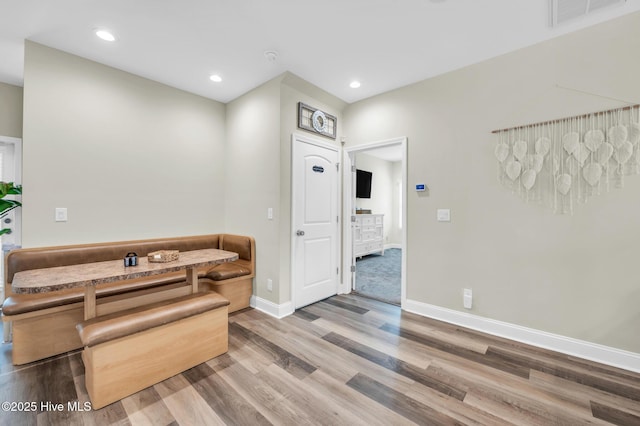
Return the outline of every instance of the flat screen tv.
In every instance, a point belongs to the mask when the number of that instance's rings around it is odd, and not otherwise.
[[[371,198],[371,192],[372,172],[357,169],[356,172],[356,198]]]

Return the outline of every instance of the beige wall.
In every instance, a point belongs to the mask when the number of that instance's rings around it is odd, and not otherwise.
[[[25,61],[23,160],[23,247],[222,232],[224,228],[224,189],[225,105],[31,42],[26,42]],[[68,222],[54,222],[55,207],[68,207]]]
[[[293,132],[302,132],[297,127],[297,109],[299,100],[338,116],[340,122],[339,111],[329,103],[342,107],[343,103],[301,79],[289,73],[285,73],[227,104],[227,146],[225,158],[226,179],[225,212],[226,230],[230,232],[252,235],[256,238],[257,261],[254,295],[280,306],[291,301],[290,285],[291,259],[290,249],[291,229],[291,136]],[[273,220],[267,219],[267,210],[272,207],[274,215]],[[267,279],[273,282],[273,291],[267,290]]]
[[[0,135],[21,138],[22,136],[23,98],[23,88],[0,82]]]
[[[226,192],[224,202],[226,228],[228,232],[254,236],[256,240],[256,273],[254,295],[277,304],[280,304],[279,291],[281,278],[280,273],[280,247],[279,232],[282,220],[280,208],[280,173],[281,165],[279,145],[280,137],[280,76],[227,104],[227,142],[224,165]],[[270,207],[274,209],[274,220],[267,220],[267,211]],[[273,290],[269,292],[266,285],[267,279],[273,279]]]
[[[401,136],[408,136],[408,242],[407,299],[465,312],[462,306],[462,288],[473,288],[474,306],[470,312],[480,316],[640,353],[640,311],[637,306],[640,296],[636,267],[640,245],[640,229],[637,218],[640,214],[640,175],[627,178],[625,187],[591,199],[587,205],[577,205],[574,216],[558,216],[535,204],[527,204],[497,183],[492,130],[622,106],[622,102],[557,88],[561,85],[614,98],[640,101],[640,62],[632,52],[640,52],[640,13],[628,16],[347,106],[345,113],[345,132],[350,146]],[[436,208],[451,208],[451,223],[436,222]],[[430,191],[421,195],[410,189],[415,182],[425,182]]]

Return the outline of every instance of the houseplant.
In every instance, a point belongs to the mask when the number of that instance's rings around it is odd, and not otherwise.
[[[12,210],[22,205],[21,202],[14,200],[4,198],[9,195],[18,195],[22,194],[22,185],[16,185],[12,182],[4,182],[0,181],[0,219],[2,219]],[[4,228],[0,230],[0,235],[11,233],[11,228]]]

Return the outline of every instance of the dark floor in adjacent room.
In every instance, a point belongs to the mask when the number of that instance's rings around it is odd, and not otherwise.
[[[69,403],[87,401],[80,351],[19,367],[10,364],[10,344],[3,345],[0,360],[0,401],[5,402],[37,403],[36,412],[0,411],[0,425],[255,425],[268,424],[291,425],[347,425],[472,424],[495,425],[508,424],[527,425],[640,424],[640,374],[630,372],[510,341],[401,311],[398,307],[354,295],[341,295],[310,305],[279,321],[257,310],[249,309],[230,315],[229,352],[102,409],[86,412],[67,410]],[[41,410],[40,403],[64,404],[64,411]]]

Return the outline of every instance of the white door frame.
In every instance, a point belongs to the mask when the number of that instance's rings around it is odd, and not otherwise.
[[[305,134],[297,133],[292,133],[291,140],[291,163],[290,167],[291,173],[291,219],[290,224],[291,228],[290,253],[290,290],[292,306],[296,307],[295,259],[296,225],[297,221],[295,205],[293,197],[299,183],[294,179],[293,172],[293,163],[295,156],[297,144],[301,142],[310,144],[334,151],[338,153],[338,160],[340,157],[340,147]],[[339,172],[337,178],[337,189],[338,223],[337,227],[338,231],[336,241],[336,250],[337,256],[336,263],[339,269],[341,264],[340,235],[341,224],[340,211],[340,191],[342,179]],[[337,284],[337,292],[340,293],[340,279],[343,270],[339,270]]]
[[[14,145],[14,183],[18,185],[22,184],[22,138],[3,136],[0,135],[0,143],[10,144]],[[15,215],[14,234],[14,240],[16,245],[21,245],[22,217],[22,213],[17,209]]]
[[[363,152],[371,149],[396,145],[400,145],[402,152],[402,169],[401,173],[403,182],[402,189],[402,232],[401,285],[401,308],[405,307],[406,300],[407,230],[407,190],[408,186],[407,179],[407,137],[399,137],[392,139],[368,143],[343,149],[343,180],[344,184],[343,189],[343,269],[343,281],[338,292],[342,294],[351,292],[354,284],[352,278],[354,273],[346,272],[351,270],[353,258],[352,223],[350,218],[354,211],[355,201],[355,195],[352,191],[354,175],[350,169],[356,152]]]

